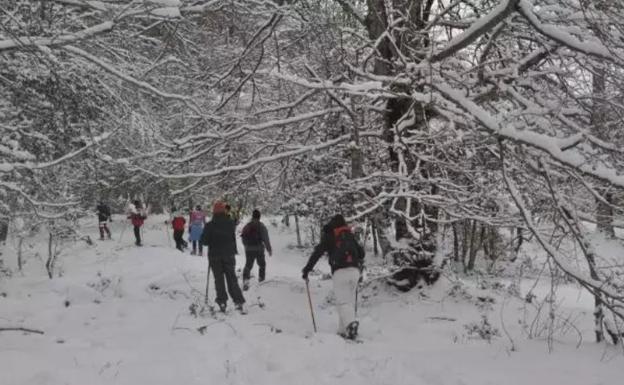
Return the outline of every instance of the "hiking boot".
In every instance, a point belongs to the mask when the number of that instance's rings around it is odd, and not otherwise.
[[[244,303],[239,303],[241,304],[236,304],[236,309],[242,314],[247,314],[247,309]]]
[[[243,282],[243,291],[247,291],[249,289],[250,285],[249,281],[248,279],[244,279]]]
[[[219,306],[219,310],[223,313],[227,312],[226,311],[227,306],[226,303],[218,303],[217,305]]]
[[[346,334],[345,338],[352,339],[350,340],[355,340],[358,334],[359,321],[353,321],[347,326],[346,330]]]

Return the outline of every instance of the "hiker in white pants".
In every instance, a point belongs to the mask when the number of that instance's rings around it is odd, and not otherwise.
[[[338,334],[348,334],[347,326],[357,321],[355,311],[356,290],[360,276],[360,270],[355,267],[349,267],[347,268],[339,269],[335,271],[332,277],[336,308],[339,319]]]
[[[364,250],[357,242],[350,228],[342,215],[335,215],[323,229],[320,242],[315,248],[302,272],[303,280],[308,280],[308,275],[323,254],[327,252],[329,256],[329,261],[333,276],[334,291],[339,319],[339,328],[338,333],[342,336],[349,339],[356,339],[358,332],[359,323],[356,319],[355,312],[356,289],[359,279],[364,257]]]

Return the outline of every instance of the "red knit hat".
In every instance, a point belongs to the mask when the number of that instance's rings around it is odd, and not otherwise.
[[[224,203],[220,201],[216,201],[213,206],[213,214],[222,213],[226,212],[225,211],[225,205]]]

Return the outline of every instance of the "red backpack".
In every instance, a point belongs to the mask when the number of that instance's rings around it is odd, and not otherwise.
[[[262,245],[263,239],[262,241],[262,236],[260,227],[260,223],[256,223],[252,221],[245,226],[242,231],[241,235],[244,245],[252,246],[257,246]]]
[[[330,263],[334,270],[337,269],[349,267],[359,267],[362,256],[360,254],[360,249],[354,235],[348,226],[343,226],[333,230],[333,232],[335,243],[335,248],[330,254]]]

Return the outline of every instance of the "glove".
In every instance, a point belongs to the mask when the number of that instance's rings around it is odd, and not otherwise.
[[[308,271],[305,269],[303,269],[302,272],[302,279],[306,281],[308,280],[308,277],[309,271]]]

